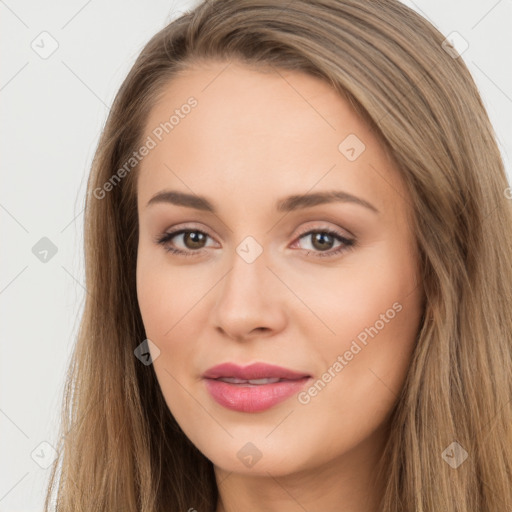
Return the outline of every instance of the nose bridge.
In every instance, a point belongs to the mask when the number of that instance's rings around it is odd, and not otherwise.
[[[267,266],[270,266],[270,253],[253,236],[247,236],[236,246],[230,261],[231,265],[229,271],[224,278],[224,283],[219,288],[215,311],[215,324],[228,334],[234,337],[243,337],[255,329],[264,328],[273,330],[278,329],[284,320],[284,314],[281,301],[282,296],[278,289],[279,285],[275,277]]]
[[[223,297],[228,300],[235,300],[238,304],[247,303],[252,303],[253,307],[257,304],[258,298],[262,298],[265,295],[264,290],[268,283],[270,271],[267,267],[269,263],[269,254],[267,249],[252,236],[246,236],[234,249],[234,253],[231,260],[231,269],[226,278],[226,282],[223,288]]]

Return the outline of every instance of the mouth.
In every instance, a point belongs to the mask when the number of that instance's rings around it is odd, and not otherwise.
[[[270,378],[252,379],[242,379],[231,377],[222,377],[210,380],[219,381],[239,386],[252,387],[278,383],[279,382],[293,382],[309,378],[306,376],[299,379]]]
[[[207,370],[201,377],[208,379],[221,379],[232,384],[247,384],[259,385],[273,383],[283,380],[292,381],[312,376],[307,373],[297,371],[267,363],[256,363],[243,367],[236,364],[228,362],[217,365]]]
[[[247,413],[254,413],[266,410],[284,401],[300,392],[311,379],[311,375],[272,365],[258,363],[245,367],[241,367],[228,362],[212,368],[203,374],[203,380],[207,391],[216,402],[227,409]]]

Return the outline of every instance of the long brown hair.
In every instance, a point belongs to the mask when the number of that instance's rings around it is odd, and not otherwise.
[[[256,67],[302,71],[325,80],[364,117],[392,155],[407,186],[414,211],[414,229],[421,259],[425,307],[407,379],[393,413],[389,438],[381,468],[388,480],[381,508],[383,512],[469,511],[493,512],[512,509],[512,207],[506,193],[508,183],[494,133],[477,88],[461,57],[446,50],[445,36],[414,11],[395,0],[207,0],[168,25],[148,42],[119,90],[100,139],[89,178],[85,212],[86,303],[66,383],[58,445],[60,457],[53,466],[44,508],[47,512],[56,489],[56,511],[215,511],[218,494],[212,463],[187,439],[166,405],[152,367],[140,363],[133,351],[146,338],[137,302],[135,278],[138,231],[135,177],[138,166],[112,179],[140,145],[143,129],[154,100],[179,71],[213,58],[227,63],[236,60]],[[455,468],[450,459],[467,454],[467,459]]]

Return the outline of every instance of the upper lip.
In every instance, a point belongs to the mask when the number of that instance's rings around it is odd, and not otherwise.
[[[256,363],[243,367],[233,363],[227,362],[210,368],[203,374],[203,378],[215,379],[220,378],[227,378],[231,377],[241,379],[248,380],[268,378],[279,378],[289,380],[295,380],[310,376],[309,374],[295,371],[274,365],[263,363]]]

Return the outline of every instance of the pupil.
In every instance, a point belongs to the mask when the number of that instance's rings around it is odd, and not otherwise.
[[[319,249],[324,249],[329,248],[330,243],[332,243],[332,236],[328,234],[324,233],[315,233],[313,237],[313,245],[314,245],[318,242],[320,242]],[[327,245],[324,243],[326,238],[328,239],[327,241]],[[331,239],[330,241],[329,243],[329,239]]]
[[[199,244],[199,249],[201,246],[201,242],[204,242],[204,237],[203,233],[195,232],[187,232],[189,233],[185,233],[185,242],[186,244],[187,240],[191,240],[192,244],[192,248],[198,248],[195,244]]]

